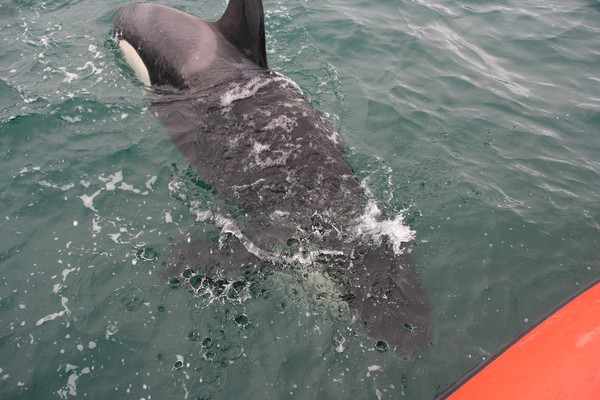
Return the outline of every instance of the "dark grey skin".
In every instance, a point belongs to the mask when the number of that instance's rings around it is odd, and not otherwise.
[[[252,216],[226,246],[200,240],[183,250],[178,265],[203,269],[202,264],[232,275],[249,266],[293,264],[290,260],[307,248],[318,254],[316,264],[339,285],[340,298],[347,302],[362,328],[376,340],[383,340],[398,351],[409,351],[426,343],[430,308],[414,264],[407,254],[396,255],[386,240],[379,244],[350,234],[357,218],[364,214],[367,199],[356,177],[344,158],[334,133],[318,112],[306,103],[301,91],[293,81],[269,70],[267,65],[262,0],[231,0],[223,17],[218,22],[209,22],[174,9],[150,3],[129,4],[119,9],[114,21],[114,30],[118,40],[125,40],[135,49],[147,68],[153,92],[151,109],[168,131],[174,143],[195,169],[203,181],[213,186],[218,192],[235,200],[244,213]],[[260,252],[249,250],[248,241],[260,248]]]

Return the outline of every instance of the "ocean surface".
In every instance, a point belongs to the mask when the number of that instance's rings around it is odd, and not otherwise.
[[[265,275],[245,297],[227,298],[171,287],[165,274],[171,249],[198,229],[198,213],[227,207],[227,201],[201,183],[148,108],[146,89],[124,68],[111,34],[112,19],[120,1],[6,0],[0,1],[0,361],[0,399],[11,399],[430,399],[600,274],[600,4],[598,0],[451,1],[429,0],[265,0],[269,67],[296,80],[308,100],[338,130],[350,165],[388,215],[403,216],[405,225],[416,232],[410,248],[432,306],[429,344],[414,356],[376,351],[369,336],[350,334],[348,322],[335,317],[314,286],[289,273]],[[225,0],[164,0],[166,4],[209,19],[218,19],[226,6]]]

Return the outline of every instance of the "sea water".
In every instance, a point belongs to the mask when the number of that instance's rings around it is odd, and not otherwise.
[[[352,330],[348,320],[335,315],[330,299],[336,285],[284,272],[264,276],[238,296],[171,286],[165,273],[171,248],[203,230],[212,230],[209,215],[235,215],[237,206],[200,182],[150,111],[145,88],[124,68],[110,30],[118,1],[4,1],[0,5],[0,382],[0,399],[82,398],[99,399],[430,399],[600,273],[600,3],[596,0],[541,1],[342,0],[264,1],[270,68],[293,79],[339,134],[348,161],[379,209],[415,235],[409,246],[432,304],[430,343],[415,355],[376,351],[370,338]],[[219,18],[226,5],[225,0],[166,0],[162,3],[211,19]]]

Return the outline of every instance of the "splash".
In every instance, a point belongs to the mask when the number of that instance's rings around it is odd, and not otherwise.
[[[404,212],[398,214],[392,219],[383,219],[383,213],[374,199],[369,199],[368,203],[365,208],[365,213],[357,219],[357,223],[353,228],[355,235],[363,239],[374,241],[377,245],[381,244],[384,237],[387,237],[396,255],[404,254],[406,248],[402,245],[415,239],[416,232],[404,224]]]

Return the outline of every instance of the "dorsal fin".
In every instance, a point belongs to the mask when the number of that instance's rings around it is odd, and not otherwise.
[[[261,67],[268,68],[267,62],[264,23],[264,14],[262,0],[230,0],[227,8],[224,14],[216,23],[217,27],[224,36],[245,55]]]

